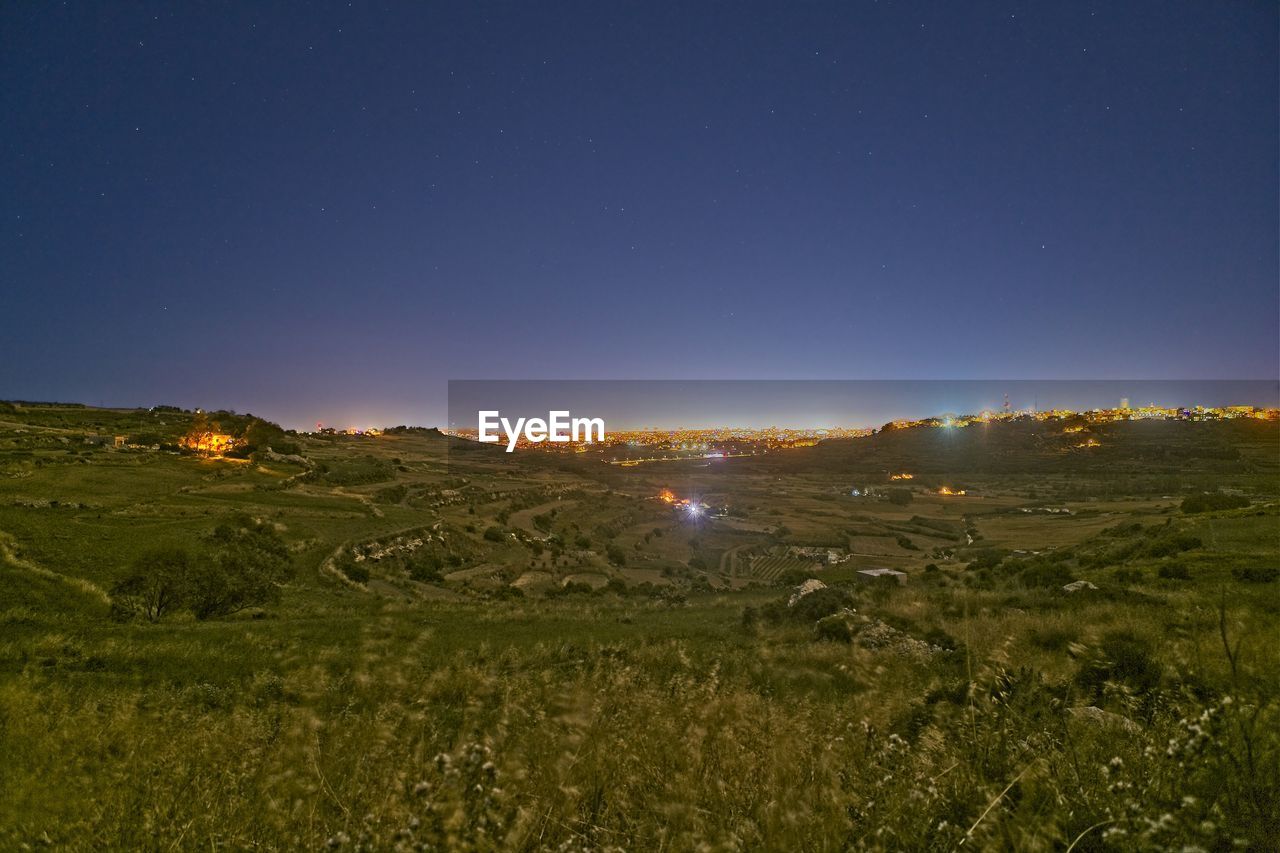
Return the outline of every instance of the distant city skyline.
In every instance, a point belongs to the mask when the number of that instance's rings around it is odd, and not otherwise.
[[[785,427],[795,429],[879,427],[891,421],[1003,411],[1007,394],[1010,411],[1068,409],[1077,410],[1118,408],[1126,397],[1136,408],[1152,404],[1164,407],[1253,405],[1266,408],[1280,405],[1280,381],[1260,381],[930,380],[901,381],[887,380],[749,380],[727,381],[683,380],[531,380],[527,381],[476,380],[449,382],[449,428],[472,429],[479,410],[498,410],[511,415],[544,417],[551,410],[569,410],[576,416],[600,416],[612,430]]]

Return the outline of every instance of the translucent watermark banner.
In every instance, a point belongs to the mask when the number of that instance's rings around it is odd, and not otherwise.
[[[449,458],[498,465],[522,458],[578,459],[624,467],[679,462],[740,459],[831,442],[857,440],[888,430],[919,426],[958,430],[1005,422],[1053,427],[1128,421],[1173,422],[1275,418],[1280,401],[1280,382],[1273,380],[474,380],[452,380],[448,387],[448,423],[444,430],[451,438]]]

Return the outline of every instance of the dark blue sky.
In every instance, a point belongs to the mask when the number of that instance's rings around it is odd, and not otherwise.
[[[0,10],[0,305],[0,397],[238,408],[291,423],[443,422],[447,378],[1277,377],[1280,346],[1277,3],[826,3],[199,4],[5,4]]]

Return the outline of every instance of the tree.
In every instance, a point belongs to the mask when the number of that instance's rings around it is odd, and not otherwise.
[[[158,622],[166,615],[184,604],[190,592],[192,560],[190,554],[182,547],[168,546],[153,549],[142,554],[132,564],[131,573],[113,586],[111,593],[113,614],[118,618],[141,616],[151,622]]]
[[[257,418],[252,418],[243,432],[243,440],[247,450],[261,450],[270,447],[279,452],[287,452],[281,448],[285,443],[283,429],[276,424]]]
[[[910,504],[913,499],[912,491],[905,489],[891,489],[886,492],[888,500],[893,504],[899,506],[904,506]]]
[[[199,620],[228,615],[252,607],[279,600],[279,587],[293,575],[287,547],[271,525],[239,514],[218,526],[209,537],[211,553],[196,564],[192,572],[190,609]]]

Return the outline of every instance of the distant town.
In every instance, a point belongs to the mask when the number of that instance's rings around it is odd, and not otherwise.
[[[1088,425],[1120,421],[1150,420],[1207,421],[1246,418],[1268,420],[1280,420],[1280,409],[1248,405],[1217,407],[1200,406],[1174,407],[1152,405],[1133,407],[1124,399],[1118,407],[1078,411],[1065,409],[1035,410],[1014,410],[1008,407],[998,411],[987,410],[974,414],[947,414],[915,420],[899,419],[877,428],[791,428],[774,426],[759,428],[736,427],[660,429],[655,427],[608,432],[604,443],[533,443],[520,438],[516,448],[554,452],[584,452],[606,450],[642,451],[641,455],[624,455],[609,462],[626,466],[688,458],[700,455],[707,458],[726,458],[755,455],[768,451],[810,446],[832,439],[864,438],[886,430],[921,428],[958,429],[1004,421],[1064,422],[1064,433],[1083,432]],[[476,430],[456,429],[443,432],[471,440],[476,438]],[[1082,436],[1081,447],[1098,446],[1097,439]],[[377,429],[362,433],[371,435],[381,434]],[[347,434],[361,434],[356,430],[349,430]]]

